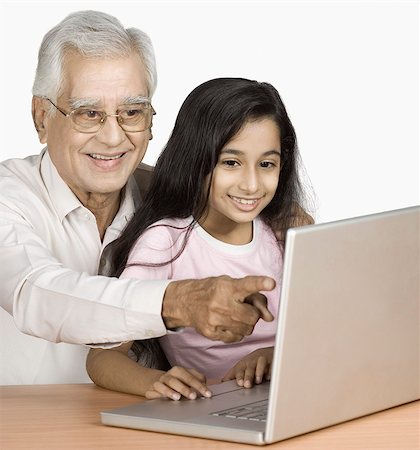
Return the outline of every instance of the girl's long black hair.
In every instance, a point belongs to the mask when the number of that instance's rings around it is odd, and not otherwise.
[[[281,168],[278,186],[273,199],[261,213],[261,218],[276,231],[286,230],[296,222],[296,215],[304,211],[303,200],[303,192],[298,173],[299,158],[295,131],[278,92],[271,84],[240,78],[217,78],[201,84],[190,93],[182,105],[169,140],[156,163],[150,187],[141,205],[119,238],[113,242],[111,251],[112,275],[119,276],[126,266],[129,253],[139,236],[156,221],[167,218],[186,218],[192,216],[198,221],[204,215],[209,192],[209,182],[205,183],[217,163],[221,149],[233,138],[248,121],[270,118],[279,126],[281,142]]]

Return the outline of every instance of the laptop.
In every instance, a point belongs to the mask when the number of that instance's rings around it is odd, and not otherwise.
[[[246,389],[238,387],[235,380],[212,386],[213,398],[175,401],[164,399],[152,400],[101,413],[102,423],[107,425],[260,445],[269,444],[419,399],[420,395],[419,304],[420,206],[407,208],[322,224],[289,229],[286,240],[283,280],[271,381]]]

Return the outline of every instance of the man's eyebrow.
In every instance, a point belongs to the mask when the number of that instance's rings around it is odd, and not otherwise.
[[[101,103],[99,99],[97,98],[69,98],[68,103],[71,109],[75,109],[85,107],[91,107],[95,108],[99,107],[100,103]]]
[[[221,151],[221,154],[225,154],[226,153],[235,155],[240,156],[245,154],[243,151],[234,149],[226,148]],[[278,150],[276,150],[272,149],[274,150],[269,150],[263,153],[262,156],[266,157],[267,156],[276,155],[279,157],[281,157],[281,152]]]
[[[71,98],[67,101],[71,109],[84,108],[84,107],[97,108],[101,108],[101,100],[98,98]],[[144,96],[129,96],[124,98],[121,103],[123,105],[128,105],[148,103],[150,102],[149,98]]]
[[[124,98],[122,104],[129,105],[135,104],[150,103],[150,101],[148,97],[142,96],[130,96]]]

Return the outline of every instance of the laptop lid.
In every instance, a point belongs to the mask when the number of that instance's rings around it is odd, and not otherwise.
[[[283,287],[279,315],[279,321],[266,436],[266,442],[272,442],[385,409],[420,398],[419,303],[420,207],[413,207],[335,222],[292,229],[287,234]]]

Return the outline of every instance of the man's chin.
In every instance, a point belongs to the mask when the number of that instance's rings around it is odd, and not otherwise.
[[[105,196],[113,196],[120,193],[126,184],[126,181],[116,182],[116,180],[108,180],[104,179],[94,183],[89,183],[86,187],[85,192],[89,192],[90,195]]]
[[[95,192],[103,194],[108,193],[113,193],[121,191],[127,183],[130,174],[124,175],[115,173],[113,174],[100,174],[96,176],[90,180],[86,180],[88,185],[92,188],[92,192]]]

